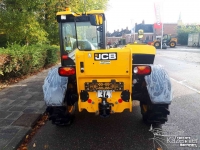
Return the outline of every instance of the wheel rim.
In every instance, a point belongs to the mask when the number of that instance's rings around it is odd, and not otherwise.
[[[142,105],[142,107],[144,111],[144,113],[147,112],[147,105]]]
[[[174,46],[176,44],[172,43],[171,42],[171,46]]]
[[[68,108],[68,112],[71,113],[73,113],[75,106],[73,105],[71,106],[66,107]]]
[[[159,43],[157,43],[154,45],[158,47],[159,45]]]

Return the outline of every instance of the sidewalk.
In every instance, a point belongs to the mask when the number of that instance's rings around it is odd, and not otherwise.
[[[190,52],[195,52],[200,53],[200,48],[198,47],[193,47],[181,46],[177,46],[174,48],[167,47],[167,49],[162,49],[164,51],[177,51]],[[161,49],[157,49],[160,50],[161,50]]]
[[[46,108],[45,103],[43,99],[43,93],[42,86],[44,82],[44,80],[47,74],[50,69],[48,69],[41,72],[36,75],[32,76],[27,79],[23,80],[16,84],[10,86],[0,91],[0,150],[8,150],[17,149],[21,141],[26,135],[30,130],[33,123],[37,121],[37,120],[44,112]]]

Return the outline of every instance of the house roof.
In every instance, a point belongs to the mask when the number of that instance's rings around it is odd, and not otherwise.
[[[135,32],[139,32],[137,31],[141,29],[144,30],[144,33],[153,33],[154,29],[153,31],[153,24],[137,24],[135,30]]]

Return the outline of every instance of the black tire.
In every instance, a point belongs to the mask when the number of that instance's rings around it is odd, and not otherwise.
[[[75,116],[76,106],[76,102],[78,101],[78,97],[76,89],[72,88],[68,88],[68,89],[65,94],[64,103],[65,111],[62,112],[62,116],[60,116],[61,122],[60,120],[60,124],[59,121],[57,125],[59,126],[63,126],[67,125],[67,126],[72,124],[74,120]]]
[[[76,108],[76,104],[69,106],[66,107],[66,111],[65,115],[63,119],[63,121],[64,119],[63,124],[57,124],[60,126],[68,126],[72,124],[74,120],[75,116]]]
[[[75,116],[70,114],[65,114],[67,115],[63,116],[64,117],[56,122],[56,123],[52,121],[52,124],[54,124],[59,127],[62,126],[69,126],[73,123],[74,119]]]
[[[172,41],[169,43],[170,48],[172,48],[176,47],[176,42]]]
[[[146,123],[147,123],[147,119],[149,119],[147,117],[146,110],[143,108],[147,106],[147,104],[140,102],[140,107],[143,121]]]
[[[77,88],[75,78],[76,80],[75,76],[71,76],[68,80],[68,86],[67,90],[65,94],[64,100],[62,104],[62,106],[48,106],[46,110],[46,111],[49,115],[49,120],[53,121],[52,122],[52,124],[59,126],[71,125],[75,117],[76,105],[76,103],[78,100]]]
[[[154,46],[157,50],[158,49],[161,47],[161,43],[158,41],[157,40],[154,44]]]
[[[150,125],[152,124],[153,126],[158,127],[160,127],[162,123],[163,124],[168,121],[167,115],[171,114],[170,113],[168,109],[169,106],[166,104],[153,104],[151,101],[147,91],[146,86],[143,94],[143,95],[140,99],[140,106],[141,110],[142,118],[145,124]]]
[[[145,123],[150,125],[151,124],[155,125],[156,124],[163,124],[168,121],[167,115],[169,115],[168,105],[160,104],[149,104],[151,105],[147,104],[148,105],[144,104],[147,106],[147,110],[145,111],[144,112],[143,105],[144,105],[142,102],[140,106],[141,110],[142,118],[144,122]]]
[[[47,108],[52,110],[51,111],[47,110],[47,111],[49,115],[49,120],[50,120],[53,122],[51,123],[57,126],[68,126],[72,124],[75,117],[75,107],[74,105],[70,112],[69,111],[67,107],[65,106],[57,106],[55,107],[51,107]]]
[[[152,128],[155,129],[162,129],[162,124],[158,123],[154,123],[153,125],[152,123]]]
[[[67,121],[63,121],[65,122],[61,125],[59,123],[59,126],[67,126],[71,125],[74,121],[76,109],[76,104],[73,105],[68,107],[71,107],[71,109],[69,108],[67,108],[65,118],[63,118]]]

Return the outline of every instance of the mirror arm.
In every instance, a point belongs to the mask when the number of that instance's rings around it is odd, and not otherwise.
[[[77,32],[75,32],[76,40],[76,44],[78,49],[78,42],[77,38],[78,40]],[[76,18],[74,18],[75,27],[75,31],[77,31],[76,20]]]

